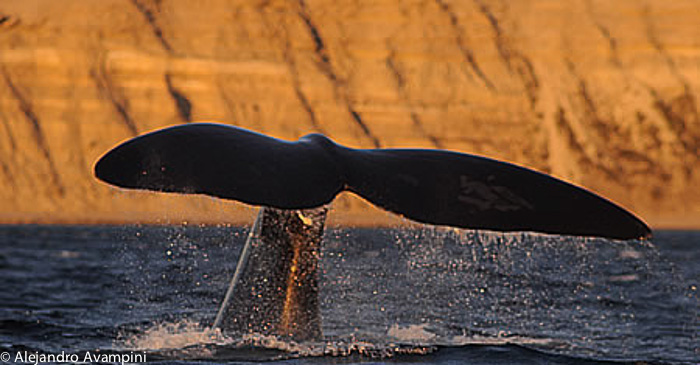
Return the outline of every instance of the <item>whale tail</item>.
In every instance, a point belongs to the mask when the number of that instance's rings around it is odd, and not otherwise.
[[[377,206],[419,222],[465,228],[504,231],[533,231],[556,234],[608,237],[615,239],[642,239],[650,237],[651,231],[642,221],[621,207],[591,192],[554,178],[519,166],[482,157],[441,150],[381,149],[357,150],[338,145],[322,135],[309,135],[295,142],[286,142],[232,126],[197,123],[162,129],[127,141],[105,154],[95,165],[95,175],[101,180],[119,187],[181,193],[202,194],[263,206],[238,263],[237,269],[215,323],[227,332],[238,333],[255,332],[288,336],[296,340],[319,339],[321,334],[318,300],[318,258],[327,205],[343,190],[356,193]]]

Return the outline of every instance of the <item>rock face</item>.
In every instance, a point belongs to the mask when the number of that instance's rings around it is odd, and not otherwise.
[[[538,169],[601,193],[637,212],[654,225],[698,225],[700,221],[700,119],[697,100],[700,87],[700,3],[695,0],[550,1],[546,0],[287,1],[171,0],[0,0],[0,186],[0,222],[111,222],[156,221],[160,219],[239,222],[252,214],[252,209],[211,199],[116,191],[92,178],[92,164],[101,154],[120,141],[153,128],[199,120],[219,120],[290,140],[311,132],[321,132],[343,144],[356,147],[438,147],[486,155]],[[377,221],[377,212],[358,199],[345,197],[336,203],[333,219],[349,222]]]

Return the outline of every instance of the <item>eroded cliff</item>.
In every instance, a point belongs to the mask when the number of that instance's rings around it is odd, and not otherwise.
[[[636,211],[655,225],[697,226],[700,221],[700,173],[700,120],[698,108],[700,81],[700,3],[694,0],[554,1],[542,0],[290,1],[65,0],[0,0],[0,186],[0,222],[106,222],[180,220],[239,222],[253,214],[251,209],[211,199],[119,192],[94,180],[91,166],[100,155],[121,140],[158,127],[198,120],[220,120],[290,140],[311,132],[322,132],[343,144],[356,147],[438,147],[492,156],[544,171],[599,192]],[[358,200],[342,198],[332,217],[349,222],[376,222],[376,212]]]

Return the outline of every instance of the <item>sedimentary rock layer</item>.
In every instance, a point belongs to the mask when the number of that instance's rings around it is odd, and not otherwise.
[[[156,194],[121,192],[99,183],[92,176],[92,164],[103,152],[124,139],[158,127],[201,120],[221,121],[292,140],[310,132],[319,132],[352,147],[413,147],[446,148],[503,159],[543,171],[602,193],[658,225],[697,225],[700,221],[700,120],[697,101],[700,84],[700,3],[694,0],[549,1],[545,0],[290,1],[79,0],[0,0],[0,187],[0,222],[118,222],[180,220],[239,222],[251,215],[251,209],[207,198],[166,197]],[[357,199],[340,199],[330,219],[348,222],[377,222],[377,212]]]

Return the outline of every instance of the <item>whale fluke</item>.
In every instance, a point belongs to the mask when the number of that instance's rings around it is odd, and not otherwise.
[[[284,141],[232,126],[206,123],[194,123],[162,129],[127,141],[107,153],[95,164],[95,174],[101,180],[119,187],[170,192],[201,194],[240,201],[248,204],[295,210],[319,207],[329,203],[342,191],[349,191],[357,194],[379,207],[419,222],[463,228],[502,231],[531,231],[556,234],[606,237],[616,239],[641,239],[651,237],[651,232],[645,223],[621,207],[591,192],[547,175],[508,163],[478,156],[442,150],[398,149],[353,149],[339,145],[322,135],[312,134],[293,142]]]

